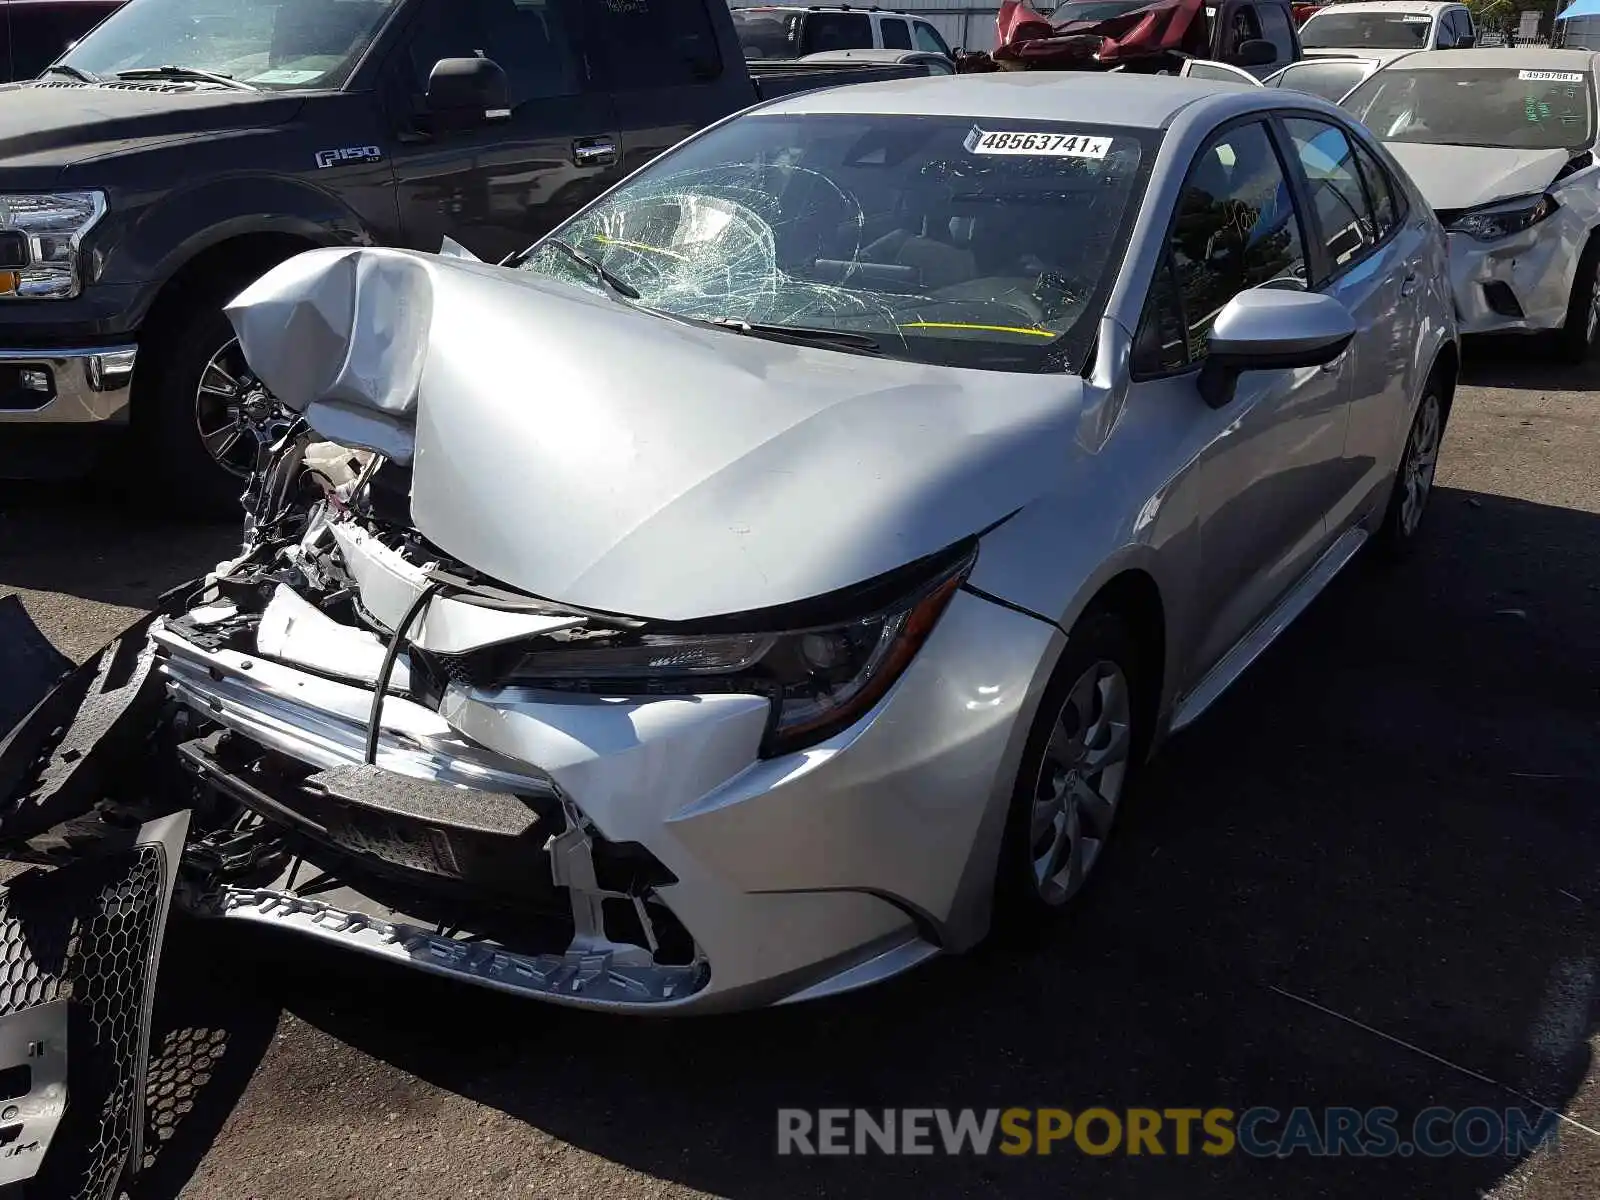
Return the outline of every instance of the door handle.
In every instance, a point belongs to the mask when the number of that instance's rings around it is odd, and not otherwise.
[[[617,163],[617,146],[612,140],[604,138],[575,140],[572,145],[572,158],[576,166],[608,166]]]
[[[1410,297],[1415,291],[1420,277],[1414,272],[1410,272],[1404,279],[1401,286],[1400,293],[1402,297]]]

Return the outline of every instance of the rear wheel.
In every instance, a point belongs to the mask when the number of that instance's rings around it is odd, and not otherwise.
[[[1410,427],[1381,527],[1376,542],[1392,560],[1406,557],[1414,550],[1431,495],[1440,450],[1447,420],[1447,411],[1439,378],[1437,373],[1429,378]]]
[[[1590,240],[1581,258],[1575,276],[1567,313],[1563,326],[1555,335],[1556,357],[1573,365],[1581,365],[1591,358],[1600,335],[1600,241]]]
[[[1030,735],[1016,782],[997,882],[997,900],[1003,919],[1014,927],[1038,924],[1064,909],[1084,886],[1104,851],[1145,740],[1139,696],[1141,674],[1135,644],[1126,624],[1112,613],[1091,613],[1075,626]]]

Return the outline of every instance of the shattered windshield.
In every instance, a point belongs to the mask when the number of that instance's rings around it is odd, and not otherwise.
[[[1379,70],[1340,103],[1380,138],[1387,141],[1525,149],[1560,149],[1588,147],[1594,138],[1592,85],[1589,74],[1569,71],[1500,68]]]
[[[351,72],[399,0],[138,0],[119,9],[87,35],[60,61],[99,79],[115,78],[121,72],[173,67],[213,73],[262,89],[328,88],[340,86]]]
[[[1342,13],[1335,11],[1327,11],[1310,17],[1299,31],[1303,48],[1421,49],[1426,46],[1434,18],[1426,13],[1375,12],[1359,13]]]
[[[950,365],[1021,371],[1071,370],[1082,364],[1130,232],[1159,136],[1151,132],[1056,122],[920,116],[757,115],[712,130],[644,169],[553,235],[598,263],[645,308],[684,318],[847,333],[886,356]],[[548,241],[535,247],[519,266],[597,290],[608,286],[597,271]]]

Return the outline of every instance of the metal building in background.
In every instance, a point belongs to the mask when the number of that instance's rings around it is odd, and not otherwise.
[[[848,6],[865,11],[902,11],[914,13],[933,24],[953,49],[992,50],[996,45],[996,21],[999,4],[960,4],[958,0],[908,0],[903,3]],[[755,0],[727,0],[731,8],[753,8],[770,6]],[[1040,6],[1046,13],[1055,7],[1053,0]]]

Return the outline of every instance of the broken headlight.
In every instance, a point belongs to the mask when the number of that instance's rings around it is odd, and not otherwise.
[[[768,694],[774,710],[761,751],[766,758],[806,748],[853,724],[881,698],[909,664],[971,568],[975,555],[969,551],[953,563],[945,556],[936,574],[864,617],[820,622],[781,632],[621,633],[527,651],[517,659],[503,682],[511,685],[587,691],[611,695],[663,695],[716,691]]]
[[[1448,231],[1463,233],[1479,241],[1496,241],[1527,229],[1552,215],[1559,208],[1553,197],[1543,194],[1510,201],[1498,201],[1494,205],[1460,214],[1446,226]]]

